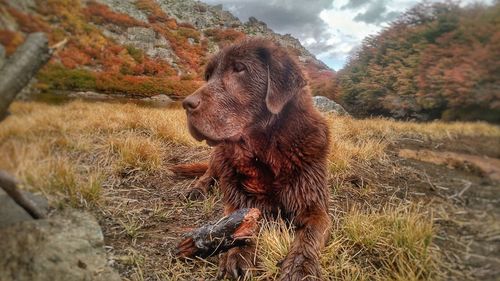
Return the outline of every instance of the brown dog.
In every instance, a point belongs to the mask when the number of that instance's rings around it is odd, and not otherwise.
[[[214,178],[219,180],[226,214],[245,207],[259,208],[266,217],[275,217],[279,215],[292,222],[296,228],[296,237],[290,251],[282,264],[281,280],[321,280],[321,270],[319,262],[319,253],[324,244],[330,222],[327,212],[328,192],[326,182],[326,164],[329,147],[329,130],[326,122],[314,107],[303,75],[296,62],[281,48],[263,39],[250,39],[225,48],[214,56],[207,65],[205,75],[207,83],[183,101],[183,106],[186,110],[190,132],[198,140],[206,140],[209,145],[214,147],[208,168],[190,193],[191,198],[206,194]],[[221,258],[219,275],[241,278],[252,264],[252,247],[232,249]]]

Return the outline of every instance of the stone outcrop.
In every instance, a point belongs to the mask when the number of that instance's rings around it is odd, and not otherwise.
[[[313,97],[313,102],[314,104],[321,112],[332,113],[339,115],[349,115],[349,113],[339,104],[334,101],[329,99],[329,98],[322,96],[317,96]]]
[[[286,47],[296,50],[299,55],[298,58],[300,62],[311,62],[318,65],[325,70],[330,70],[324,63],[316,59],[314,55],[301,45],[300,41],[289,34],[283,35],[276,33],[263,22],[254,17],[250,17],[247,22],[243,22],[228,11],[224,10],[223,5],[211,5],[192,0],[161,0],[157,2],[165,13],[182,23],[189,23],[201,31],[214,28],[233,28],[242,32],[250,36],[260,36],[271,38]],[[118,31],[114,32],[108,26],[101,27],[104,31],[105,35],[117,40],[120,44],[130,44],[145,51],[145,53],[153,57],[161,58],[175,64],[178,60],[174,52],[169,48],[168,43],[164,38],[159,38],[154,31],[147,28],[138,27],[128,28],[124,34]],[[99,0],[97,1],[107,5],[114,11],[127,14],[140,21],[147,22],[147,17],[145,13],[137,8],[134,4],[135,0]],[[216,47],[210,50],[217,51]]]
[[[69,210],[48,219],[22,221],[0,229],[0,235],[1,239],[0,248],[0,281],[29,281],[33,280],[42,281],[74,281],[89,280],[116,281],[120,280],[119,275],[109,267],[104,249],[103,234],[95,218],[87,213],[74,210]]]

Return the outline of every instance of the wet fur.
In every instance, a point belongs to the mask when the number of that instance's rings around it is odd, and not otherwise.
[[[206,172],[197,182],[193,190],[189,192],[191,198],[198,198],[206,194],[213,180],[217,178],[223,197],[225,214],[244,207],[259,208],[267,218],[281,216],[294,224],[296,233],[292,248],[281,265],[280,280],[321,280],[321,269],[319,263],[319,253],[324,244],[329,229],[327,175],[326,167],[329,148],[329,131],[326,121],[314,107],[301,70],[285,50],[264,39],[251,39],[223,49],[209,62],[206,70],[207,83],[185,100],[190,131],[199,140],[204,139],[214,147]],[[247,247],[232,250],[220,259],[220,276],[241,277],[252,265],[249,256],[254,249]],[[245,71],[240,71],[242,64]]]

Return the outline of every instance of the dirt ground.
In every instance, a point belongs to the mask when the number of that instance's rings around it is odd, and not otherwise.
[[[486,161],[500,158],[500,144],[498,139],[485,137],[478,138],[464,137],[458,141],[442,142],[437,143],[406,140],[391,146],[393,162],[401,167],[407,177],[402,180],[408,188],[401,193],[410,194],[409,198],[413,198],[431,202],[430,207],[436,210],[436,220],[438,232],[435,242],[441,248],[449,280],[499,280],[500,276],[500,184],[484,175],[483,171],[470,163],[458,163],[454,165],[438,165],[413,159],[404,159],[397,157],[397,149],[406,148],[417,150],[425,149],[437,152],[456,152],[471,155],[481,156]]]
[[[388,150],[390,167],[382,166],[375,168],[376,173],[347,177],[344,187],[332,193],[332,215],[334,220],[354,201],[372,205],[381,205],[393,200],[419,202],[432,210],[437,231],[434,241],[442,256],[443,280],[498,280],[500,273],[500,185],[482,174],[480,170],[465,163],[452,167],[398,157],[398,150],[403,149],[458,152],[497,159],[500,155],[498,139],[484,137],[480,138],[465,138],[459,141],[434,143],[430,141],[405,139],[391,145]],[[116,260],[115,265],[123,276],[127,276],[133,280],[163,278],[170,280],[179,279],[210,280],[214,273],[216,258],[189,264],[180,264],[173,258],[176,244],[182,234],[189,229],[219,217],[221,213],[220,195],[216,192],[204,202],[186,201],[182,194],[195,181],[175,178],[166,168],[150,178],[141,178],[131,171],[124,176],[124,184],[120,194],[120,206],[116,206],[117,213],[101,213],[100,219],[104,229],[109,251]],[[173,146],[164,162],[172,164],[189,161],[199,161],[208,158],[209,149],[199,148],[195,150]],[[154,277],[148,272],[148,268],[156,267]],[[177,268],[177,275],[172,274],[172,270]],[[105,204],[114,204],[112,198]],[[169,261],[162,272],[161,267],[165,267],[165,260]],[[193,155],[186,160],[186,154]],[[332,186],[338,185],[332,181]]]

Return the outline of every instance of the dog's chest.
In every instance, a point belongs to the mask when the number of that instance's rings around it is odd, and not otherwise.
[[[235,151],[234,158],[231,159],[231,165],[233,169],[232,176],[239,188],[250,194],[261,195],[269,194],[272,189],[273,189],[274,175],[270,168],[263,160],[248,152]]]

